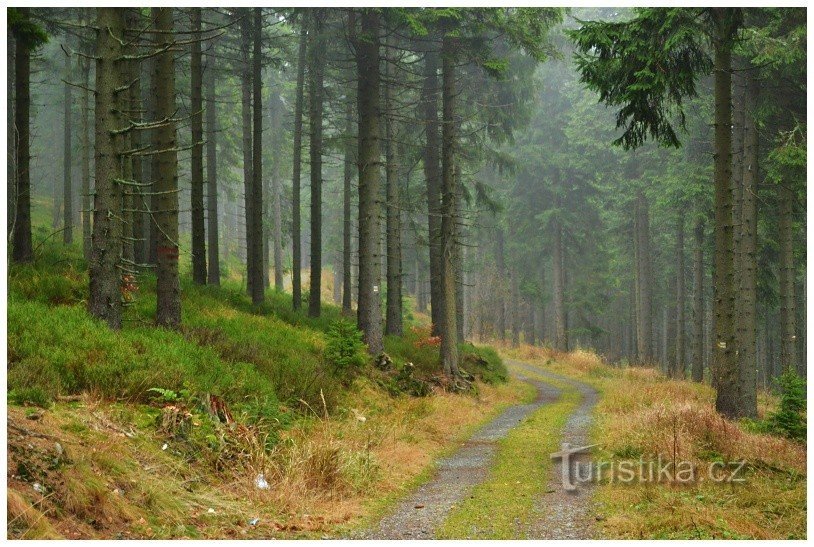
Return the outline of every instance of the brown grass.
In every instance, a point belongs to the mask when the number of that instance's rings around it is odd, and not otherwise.
[[[710,462],[720,460],[727,462],[746,460],[746,483],[725,485],[708,482],[689,485],[653,484],[606,484],[598,490],[597,498],[604,518],[603,529],[610,538],[770,538],[805,537],[806,491],[806,446],[781,437],[748,431],[741,423],[724,419],[714,409],[715,392],[709,385],[667,379],[653,368],[619,368],[608,365],[596,354],[582,350],[564,354],[547,348],[521,346],[503,348],[503,354],[513,358],[531,361],[555,371],[576,377],[597,387],[603,393],[595,412],[594,442],[599,443],[605,458],[617,461],[662,457],[662,461],[691,461],[700,469],[707,469]],[[763,391],[759,396],[761,416],[778,404],[775,396]]]

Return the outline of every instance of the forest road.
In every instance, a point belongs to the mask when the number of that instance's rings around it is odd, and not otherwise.
[[[531,539],[594,539],[594,525],[596,521],[591,502],[591,491],[593,483],[589,481],[579,483],[576,490],[565,490],[562,477],[562,459],[553,460],[548,484],[544,491],[535,501],[535,517],[526,530],[526,538]],[[590,445],[590,429],[592,421],[592,411],[599,398],[598,392],[591,386],[582,382],[535,367],[519,361],[507,360],[507,364],[516,369],[525,370],[533,374],[568,384],[580,392],[581,397],[578,407],[568,416],[560,438],[560,444],[567,443],[572,447],[582,447]],[[576,477],[576,465],[580,462],[583,466],[588,462],[589,454],[570,456],[571,477]]]
[[[512,366],[512,374],[517,378],[533,385],[538,393],[531,403],[509,407],[494,419],[482,427],[453,454],[438,461],[433,477],[401,502],[374,527],[351,535],[350,539],[434,539],[436,530],[455,506],[465,499],[473,487],[487,479],[499,441],[524,418],[542,406],[558,400],[561,392],[555,386],[525,375],[522,371],[574,385],[583,395],[581,404],[568,419],[562,441],[575,445],[586,438],[591,409],[596,399],[596,392],[586,385],[518,361],[508,361]],[[539,516],[524,533],[529,538],[590,538],[590,530],[585,518],[588,514],[588,495],[583,491],[580,496],[560,495],[551,481],[559,477],[559,467],[555,464],[547,490],[555,495],[546,494],[535,502],[535,514]],[[551,503],[563,503],[563,507],[550,508]]]

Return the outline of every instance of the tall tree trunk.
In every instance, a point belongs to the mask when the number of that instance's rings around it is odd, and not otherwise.
[[[794,245],[793,220],[794,210],[794,194],[789,180],[785,179],[777,183],[778,204],[779,208],[778,231],[780,258],[779,278],[780,300],[780,364],[781,372],[797,369],[796,327],[795,270],[793,249]]]
[[[149,199],[149,206],[148,225],[149,229],[148,250],[148,263],[152,265],[157,265],[157,247],[160,236],[158,226],[157,217],[155,213],[158,209],[158,203],[159,197],[155,192],[155,182],[158,175],[159,161],[158,155],[153,154],[147,163],[150,175],[149,179],[152,183]],[[158,83],[155,79],[155,66],[157,61],[154,57],[148,61],[150,85],[146,103],[147,117],[148,120],[158,120],[156,99],[157,87]],[[156,142],[158,129],[150,129],[150,139],[152,143]]]
[[[755,120],[758,85],[754,78],[749,78],[746,84],[744,109],[745,115],[743,142],[743,156],[741,164],[742,174],[740,238],[739,283],[738,299],[740,303],[737,334],[740,363],[742,416],[757,418],[757,317],[756,281],[757,215],[758,136]]]
[[[33,261],[33,253],[30,208],[31,189],[30,174],[30,50],[21,38],[17,37],[16,43],[14,75],[15,87],[14,91],[15,99],[14,113],[17,138],[15,155],[16,205],[15,222],[12,241],[12,258],[16,263]],[[29,8],[19,8],[21,15],[28,17]]]
[[[343,233],[342,278],[343,283],[342,298],[342,313],[349,316],[352,312],[352,282],[353,282],[351,261],[352,251],[352,244],[351,235],[352,231],[351,210],[351,186],[353,174],[353,137],[352,133],[353,111],[353,101],[349,96],[346,112],[343,184]]]
[[[497,271],[497,283],[494,294],[498,301],[496,307],[497,318],[495,324],[498,338],[502,341],[505,341],[506,329],[505,283],[506,268],[505,263],[505,241],[504,232],[502,227],[497,227],[497,231],[495,241],[495,259]]]
[[[134,184],[133,165],[138,157],[131,154],[124,154],[121,159],[123,164],[122,171],[122,178],[128,182],[123,191],[123,212],[122,261],[122,271],[128,274],[136,273],[133,267],[134,261],[134,212],[138,185]],[[133,82],[137,80],[139,76],[137,70],[139,66],[136,60],[129,59],[123,61],[126,81],[126,89],[121,94],[121,105],[124,110],[126,120],[129,122],[136,107],[133,102]],[[125,56],[137,54],[137,49],[134,44],[135,36],[131,29],[138,28],[138,11],[133,8],[125,8]],[[128,131],[123,134],[122,144],[124,150],[132,150],[136,131]]]
[[[379,53],[380,15],[375,9],[362,9],[361,18],[362,39],[355,38],[358,87],[357,93],[358,107],[358,151],[357,158],[359,169],[359,244],[358,301],[357,322],[372,355],[379,355],[383,350],[381,315],[380,274],[378,246],[380,235],[380,187],[381,181],[380,158],[380,108],[379,104],[380,84]]]
[[[703,256],[704,234],[704,219],[700,215],[695,219],[694,234],[693,267],[693,335],[692,370],[692,381],[703,382],[704,358],[703,352],[704,344],[704,310],[703,285],[704,271]]]
[[[251,224],[247,226],[247,233],[251,232],[251,245],[249,249],[252,267],[249,271],[250,275],[251,298],[254,305],[260,305],[264,300],[263,250],[264,233],[263,228],[262,139],[262,53],[261,49],[262,37],[262,8],[256,7],[253,11],[253,53],[252,57],[253,115],[252,163]]]
[[[90,75],[91,61],[84,58],[81,62],[82,67],[83,83],[85,88],[82,93],[81,106],[81,126],[82,152],[81,166],[82,176],[82,219],[83,241],[83,253],[85,258],[89,263],[91,255],[91,218],[90,159],[91,154],[90,123]]]
[[[217,161],[217,140],[218,136],[217,121],[217,106],[215,60],[214,54],[209,54],[207,59],[206,96],[206,165],[207,187],[207,202],[208,216],[207,220],[208,256],[207,284],[220,286],[219,249],[219,231]]]
[[[713,39],[714,47],[715,144],[714,165],[715,240],[714,291],[714,342],[711,368],[714,386],[717,390],[716,410],[728,417],[739,417],[741,413],[737,351],[734,327],[735,296],[733,288],[734,237],[732,209],[731,172],[732,163],[731,134],[732,113],[731,100],[731,53],[734,29],[732,8],[713,8],[715,30]]]
[[[281,207],[282,191],[281,187],[280,172],[282,152],[281,140],[278,136],[282,125],[282,104],[279,91],[272,96],[270,101],[271,111],[271,126],[274,145],[273,149],[275,156],[272,166],[271,181],[273,222],[272,229],[273,255],[274,281],[275,290],[281,293],[284,289],[283,245]]]
[[[193,283],[201,285],[206,284],[207,276],[205,229],[204,196],[203,143],[203,118],[201,30],[202,26],[201,15],[201,7],[191,9],[191,30],[190,73],[191,147],[191,241],[192,269]]]
[[[399,171],[395,125],[394,106],[392,98],[393,76],[391,66],[393,61],[390,57],[394,51],[386,47],[384,64],[385,68],[384,107],[385,112],[386,202],[386,270],[387,292],[385,334],[402,336],[402,281],[401,216]]]
[[[443,261],[441,239],[441,188],[439,151],[440,147],[438,113],[438,95],[439,91],[438,74],[439,63],[438,52],[434,47],[433,42],[429,40],[425,52],[424,70],[421,102],[423,110],[422,115],[424,121],[425,137],[423,161],[427,192],[429,265],[430,281],[430,299],[432,326],[432,335],[438,335],[443,315],[443,298],[442,275]]]
[[[240,24],[241,32],[241,100],[244,192],[244,223],[241,227],[245,241],[245,249],[247,292],[250,296],[254,295],[252,285],[255,277],[253,259],[253,214],[254,210],[253,191],[253,178],[252,109],[252,64],[251,60],[252,38],[252,22],[249,17],[249,8],[246,8],[245,16]]]
[[[138,185],[133,188],[131,201],[133,205],[133,224],[132,228],[133,254],[134,262],[138,265],[144,264],[146,260],[146,247],[147,237],[144,232],[148,221],[146,210],[143,184],[145,184],[144,169],[145,159],[134,155],[132,162],[132,171],[133,179]],[[142,90],[141,86],[142,74],[142,66],[140,61],[134,61],[134,75],[129,92],[133,112],[129,116],[138,123],[142,123]],[[137,150],[142,148],[142,131],[132,131],[131,136],[131,149]],[[141,18],[138,11],[134,9],[136,25]]]
[[[174,53],[169,49],[174,40],[172,8],[152,8],[152,17],[155,21],[156,30],[160,31],[156,38],[158,47],[168,49],[156,57],[154,77],[156,84],[155,104],[157,119],[168,121],[155,131],[154,151],[158,152],[158,168],[155,174],[154,190],[157,195],[157,208],[154,213],[158,229],[157,254],[157,280],[156,289],[157,297],[156,320],[158,325],[173,328],[179,327],[181,320],[181,307],[178,265],[178,199],[176,126],[172,118],[175,112],[175,84]]]
[[[294,118],[293,141],[292,205],[292,305],[294,310],[300,310],[302,303],[301,268],[301,168],[303,111],[305,67],[306,63],[307,32],[306,26],[302,24],[299,41],[298,61]]]
[[[11,245],[15,223],[17,182],[16,175],[17,132],[15,122],[14,88],[16,83],[15,70],[15,42],[13,33],[7,31],[7,150],[7,243]],[[86,259],[90,256],[86,254]]]
[[[652,300],[652,271],[650,251],[649,216],[648,202],[641,189],[637,192],[634,228],[634,247],[636,258],[636,317],[637,359],[640,364],[652,364],[654,353],[652,341],[653,335]]]
[[[685,350],[685,334],[686,330],[685,309],[685,262],[684,249],[685,219],[683,211],[679,213],[676,248],[676,266],[677,270],[676,279],[676,329],[675,352],[675,365],[676,377],[680,379],[684,379],[686,375]]]
[[[63,124],[64,133],[63,140],[63,243],[68,245],[73,243],[73,212],[72,159],[72,87],[69,83],[72,79],[71,56],[65,55],[64,74],[65,81],[64,85]]]
[[[309,118],[311,197],[310,278],[309,301],[309,317],[319,317],[321,310],[322,237],[322,140],[325,49],[325,42],[323,34],[323,25],[324,13],[322,9],[316,8],[311,10],[311,36],[309,52]]]
[[[121,156],[123,136],[113,130],[123,127],[125,121],[122,106],[116,90],[127,84],[124,62],[118,59],[124,54],[123,44],[125,24],[123,8],[97,8],[97,31],[95,101],[96,120],[95,133],[95,172],[96,188],[94,200],[94,215],[91,256],[89,267],[89,290],[88,309],[90,314],[105,321],[112,329],[120,329],[122,307],[120,266],[121,262],[123,228],[122,220],[123,189],[117,181],[123,177]],[[18,98],[22,95],[18,87]]]
[[[568,351],[567,314],[565,306],[565,299],[566,285],[564,266],[564,248],[562,238],[562,226],[559,219],[555,219],[552,224],[553,238],[553,251],[552,255],[553,267],[553,297],[555,332],[555,348],[561,351]]]
[[[512,319],[512,346],[516,347],[520,344],[521,321],[521,316],[519,294],[519,288],[517,270],[513,267],[509,274],[510,280],[510,299],[512,311],[511,315]]]
[[[441,190],[441,244],[443,260],[442,264],[443,311],[440,329],[441,343],[440,353],[444,374],[451,375],[458,375],[458,355],[455,262],[457,207],[458,192],[455,173],[456,124],[455,115],[455,56],[456,46],[452,37],[445,35],[442,42],[442,127]]]

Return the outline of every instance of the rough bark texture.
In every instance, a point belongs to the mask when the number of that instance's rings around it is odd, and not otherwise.
[[[192,277],[195,284],[201,285],[206,284],[207,276],[204,201],[203,135],[202,59],[201,40],[201,8],[191,8],[191,23],[192,41],[190,55],[190,105],[191,117],[190,121],[191,133],[191,231]]]
[[[247,256],[251,256],[250,283],[250,292],[253,304],[258,305],[264,301],[263,248],[263,226],[262,141],[262,80],[261,76],[262,66],[262,53],[261,49],[262,35],[262,8],[256,7],[253,11],[252,95],[253,119],[251,197],[252,205],[250,218],[252,223],[247,224],[247,234],[251,232],[249,252]]]
[[[72,87],[68,82],[72,82],[72,72],[71,57],[66,54],[64,64],[64,78],[66,83],[64,84],[63,125],[64,132],[63,137],[63,243],[67,245],[73,243],[73,204],[74,198],[73,194],[72,173],[73,164],[72,159]]]
[[[637,193],[634,227],[634,248],[636,268],[635,273],[636,299],[636,321],[637,361],[641,364],[652,364],[654,353],[652,337],[653,328],[652,307],[652,268],[650,252],[649,211],[647,200],[643,193],[640,189]]]
[[[442,195],[441,212],[441,240],[443,260],[442,273],[443,298],[444,304],[439,334],[441,338],[441,358],[444,374],[451,375],[458,375],[458,353],[456,299],[455,256],[456,214],[458,197],[455,170],[456,125],[455,114],[455,45],[451,37],[445,36],[442,43],[442,155],[441,190]]]
[[[96,190],[94,200],[94,217],[91,256],[89,267],[89,292],[88,309],[90,314],[105,321],[113,329],[121,328],[122,297],[120,272],[122,247],[121,240],[123,235],[122,212],[123,195],[122,186],[118,181],[122,178],[121,145],[124,138],[113,130],[123,127],[124,118],[115,89],[125,85],[125,73],[122,61],[117,60],[123,53],[122,40],[124,36],[124,10],[120,8],[98,8],[97,13],[97,31],[95,99],[96,120],[95,129],[96,140],[95,163]]]
[[[82,220],[83,242],[83,253],[86,260],[90,262],[91,250],[91,218],[90,159],[91,155],[90,122],[90,71],[91,65],[89,59],[83,59],[81,63],[82,67],[82,81],[85,88],[82,93],[81,106],[81,127],[82,153],[81,165],[82,179]]]
[[[553,250],[552,255],[554,323],[555,337],[555,347],[562,351],[568,351],[567,317],[565,303],[566,282],[564,268],[564,250],[562,238],[562,226],[560,221],[557,217],[552,223]]]
[[[318,317],[321,312],[322,235],[322,140],[325,51],[325,42],[323,34],[323,10],[317,8],[310,11],[311,17],[311,36],[309,52],[309,118],[311,197],[310,267],[309,316]]]
[[[361,35],[355,40],[356,52],[358,87],[357,93],[359,122],[358,129],[359,211],[359,244],[358,303],[357,320],[359,329],[363,332],[370,353],[377,355],[383,351],[382,337],[379,252],[380,224],[380,200],[381,170],[380,147],[380,99],[379,41],[380,25],[379,15],[374,9],[363,9],[361,15]]]
[[[741,163],[741,211],[738,273],[739,285],[738,297],[739,311],[737,330],[741,383],[740,387],[742,410],[742,415],[752,418],[757,418],[757,325],[756,321],[757,307],[756,293],[757,247],[757,202],[756,198],[758,167],[758,136],[755,115],[757,84],[752,78],[746,84],[745,94],[743,134],[743,155]]]
[[[796,324],[795,277],[794,256],[793,251],[794,243],[793,230],[794,196],[789,180],[782,180],[776,185],[778,196],[778,205],[779,209],[778,230],[780,257],[779,279],[780,297],[780,343],[781,357],[780,361],[781,371],[795,370],[797,366]]]
[[[7,243],[11,244],[15,222],[16,206],[16,193],[17,189],[16,178],[16,170],[17,132],[15,122],[14,87],[16,82],[15,74],[15,41],[12,33],[7,31],[7,149]],[[90,256],[86,254],[86,259]]]
[[[352,240],[351,235],[352,231],[351,210],[351,187],[354,165],[352,124],[353,120],[353,106],[352,101],[349,97],[347,105],[346,116],[344,159],[343,180],[343,238],[342,261],[342,279],[343,283],[342,294],[342,315],[350,315],[352,311],[352,282],[353,282],[351,261],[352,251]]]
[[[281,209],[281,192],[282,194],[280,175],[282,143],[280,137],[282,124],[282,104],[279,92],[274,94],[270,101],[272,137],[274,144],[273,149],[277,156],[273,159],[271,174],[271,203],[273,215],[272,235],[273,251],[274,287],[276,291],[280,292],[284,291],[283,243]]]
[[[177,143],[175,121],[168,121],[155,131],[153,148],[157,153],[158,162],[153,191],[157,194],[157,207],[154,212],[157,228],[157,276],[156,291],[157,297],[156,324],[174,329],[180,325],[181,313],[180,286],[178,268],[178,191],[177,168]],[[157,118],[171,120],[175,112],[175,85],[174,52],[168,51],[156,56],[154,77],[156,113]],[[157,37],[158,47],[168,47],[173,41],[173,8],[152,8],[152,16],[157,30],[162,31]]]
[[[686,329],[685,310],[685,265],[684,248],[685,220],[683,212],[679,212],[676,243],[676,320],[675,343],[674,376],[679,379],[684,379],[686,374],[685,367],[685,333]]]
[[[220,285],[219,242],[218,186],[217,175],[217,106],[215,60],[214,56],[210,55],[207,60],[206,75],[206,165],[207,187],[207,224],[208,262],[207,283],[211,285]]]
[[[704,223],[703,218],[699,216],[695,221],[694,232],[693,267],[693,337],[692,366],[692,381],[703,382],[704,358],[704,303],[703,292],[704,268],[703,259],[704,237]]]
[[[439,88],[438,75],[439,61],[438,52],[430,40],[425,52],[423,83],[421,99],[425,133],[425,144],[423,154],[423,162],[427,193],[430,290],[430,303],[433,335],[439,335],[439,327],[443,314],[443,298],[442,275],[443,261],[441,239],[441,218],[440,214],[441,202],[440,160],[439,155],[440,144],[438,114],[438,100]]]
[[[241,228],[245,245],[244,250],[246,265],[247,292],[251,297],[253,293],[252,284],[255,278],[255,266],[253,262],[253,222],[252,218],[254,210],[253,189],[252,107],[252,68],[251,64],[252,36],[252,22],[247,8],[240,23],[241,31],[241,58],[242,62],[241,77],[241,106],[242,128],[243,173],[244,183],[244,222]]]
[[[146,257],[146,242],[145,227],[148,220],[143,192],[145,180],[144,173],[144,158],[136,156],[133,160],[132,167],[132,178],[139,184],[132,189],[133,196],[131,200],[133,207],[133,222],[131,234],[133,243],[133,260],[138,265],[144,264]],[[130,117],[138,123],[142,122],[142,92],[141,87],[142,67],[140,62],[135,62],[133,67],[134,77],[129,92],[132,109]],[[132,131],[131,136],[131,149],[137,150],[142,148],[142,131]],[[135,19],[136,26],[140,19],[138,11],[134,9]]]
[[[739,377],[736,341],[734,327],[735,296],[733,286],[734,236],[732,212],[731,165],[731,125],[732,121],[731,84],[732,12],[730,8],[714,8],[714,54],[715,140],[714,168],[715,248],[713,285],[714,293],[713,309],[714,317],[714,342],[711,366],[713,385],[717,389],[716,410],[729,418],[740,416]]]
[[[17,137],[15,154],[16,166],[15,178],[16,182],[16,209],[12,243],[12,259],[16,262],[30,262],[33,258],[30,207],[30,101],[30,49],[18,38],[16,44],[14,73],[15,89],[15,103],[14,114]],[[21,13],[27,15],[28,8],[20,8]]]
[[[299,42],[298,62],[294,116],[293,141],[292,205],[292,301],[293,309],[297,310],[301,308],[302,302],[301,273],[301,170],[303,101],[306,58],[307,35],[306,25],[302,25]]]
[[[386,161],[386,268],[387,293],[385,332],[388,335],[401,335],[403,331],[402,322],[402,269],[400,188],[398,156],[392,88],[393,82],[390,56],[393,50],[387,49],[385,62],[384,108],[386,113],[385,123]]]

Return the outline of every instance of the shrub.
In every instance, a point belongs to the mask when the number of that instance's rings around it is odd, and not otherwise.
[[[324,357],[336,374],[343,374],[352,373],[363,366],[367,362],[366,347],[362,339],[362,334],[353,324],[346,320],[340,319],[331,324],[327,333],[327,339]]]
[[[806,424],[805,420],[806,404],[806,391],[805,380],[798,375],[793,369],[789,369],[780,376],[775,381],[780,393],[780,401],[778,409],[769,416],[767,420],[770,430],[793,440],[804,441],[806,437]]]

